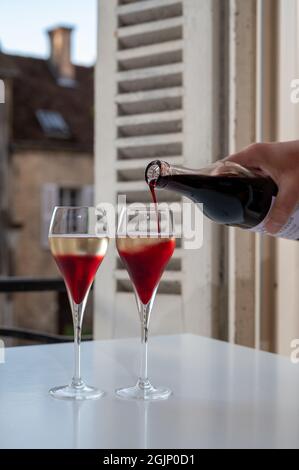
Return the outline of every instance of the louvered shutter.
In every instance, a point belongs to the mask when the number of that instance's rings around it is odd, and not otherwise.
[[[83,187],[80,192],[80,203],[79,205],[87,207],[91,207],[94,206],[95,203],[94,198],[94,186],[92,185],[87,185]]]
[[[118,195],[125,194],[128,203],[150,201],[148,189],[144,180],[144,170],[148,162],[158,157],[173,164],[181,164],[199,168],[212,161],[217,152],[214,133],[215,106],[217,93],[213,88],[213,29],[214,14],[212,3],[192,0],[99,0],[99,46],[96,82],[97,86],[96,157],[96,199],[116,203]],[[162,279],[155,304],[151,327],[153,332],[172,333],[190,331],[210,335],[212,330],[213,282],[217,282],[212,269],[218,269],[212,258],[214,250],[212,245],[196,252],[184,252],[179,245]],[[105,265],[95,289],[95,333],[97,337],[131,336],[139,333],[138,319],[130,282],[114,250],[110,250]],[[180,201],[180,197],[172,193],[160,192],[160,201]],[[205,243],[212,243],[212,229],[208,223],[205,233]]]
[[[48,248],[48,233],[53,210],[55,206],[59,205],[59,187],[55,184],[47,183],[42,186],[41,193],[41,244],[44,249]]]

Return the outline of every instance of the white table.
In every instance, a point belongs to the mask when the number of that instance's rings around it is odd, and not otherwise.
[[[72,345],[38,346],[6,349],[6,363],[0,365],[0,448],[219,448],[270,448],[299,447],[299,366],[292,365],[288,359],[191,335],[150,338],[150,375],[154,384],[169,385],[175,394],[169,401],[144,404],[119,400],[114,397],[113,390],[117,387],[133,384],[138,367],[139,343],[138,339],[92,342],[83,344],[83,376],[91,384],[99,386],[108,392],[106,397],[99,401],[75,403],[55,400],[47,394],[49,387],[66,383],[72,371]]]

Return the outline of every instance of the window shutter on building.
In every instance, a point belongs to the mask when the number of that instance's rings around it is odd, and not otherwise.
[[[297,1],[217,0],[99,0],[98,19],[99,25],[96,91],[96,199],[116,203],[118,193],[126,194],[128,202],[149,200],[143,177],[145,164],[156,157],[195,168],[203,167],[217,159],[239,150],[256,139],[268,141],[277,140],[276,129],[278,124],[281,139],[289,138],[298,119],[295,108],[279,115],[282,121],[277,120],[275,95],[278,81],[281,110],[289,105],[289,84],[298,65],[290,51],[296,51],[296,23],[299,17]],[[152,329],[160,333],[189,331],[230,340],[242,345],[272,348],[275,341],[273,323],[275,276],[273,253],[279,265],[285,263],[288,242],[260,241],[259,237],[239,230],[218,227],[204,220],[204,246],[200,251],[178,250],[164,278],[153,316]],[[113,250],[109,250],[106,264],[95,290],[95,335],[100,338],[138,334],[138,323],[132,295],[128,297],[129,281]],[[291,299],[283,270],[278,282],[278,321],[297,330],[298,324],[293,308],[288,305],[293,319],[285,323],[285,298]],[[285,66],[279,68],[282,76],[276,77],[276,63],[266,59],[275,57],[278,48]],[[288,335],[279,328],[281,333],[277,339],[280,351],[289,346]],[[288,30],[288,34],[280,35],[277,46],[277,18],[281,31]],[[265,295],[265,286],[269,287],[269,294]],[[290,248],[290,258],[296,259]],[[291,42],[295,47],[284,47]]]
[[[108,0],[99,0],[99,45],[97,70],[96,175],[96,199],[116,203],[118,195],[125,194],[128,203],[150,201],[148,189],[144,181],[144,170],[147,163],[156,158],[160,158],[171,163],[200,168],[212,161],[219,152],[215,137],[218,115],[215,109],[218,93],[214,86],[216,73],[214,69],[213,40],[214,9],[212,3],[195,0]],[[211,335],[215,297],[213,293],[219,269],[214,258],[216,251],[212,244],[212,231],[217,234],[217,229],[207,222],[205,228],[204,249],[188,252],[178,248],[162,279],[155,304],[151,328],[154,333],[179,333],[185,331]],[[113,250],[109,250],[105,266],[95,290],[95,336],[100,337],[131,336],[139,333],[138,319],[130,282],[127,274]],[[160,192],[160,202],[181,201],[177,194]]]
[[[94,186],[92,185],[85,185],[81,190],[80,204],[81,206],[90,207],[94,206],[95,203],[94,198]]]
[[[48,233],[51,219],[54,207],[59,205],[59,189],[57,185],[52,183],[48,183],[43,185],[41,192],[41,244],[44,249],[48,248]]]

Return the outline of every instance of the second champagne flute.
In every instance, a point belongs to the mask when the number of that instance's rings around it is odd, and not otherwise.
[[[74,328],[74,339],[75,357],[74,374],[70,384],[53,388],[50,393],[54,398],[79,400],[100,398],[104,392],[85,384],[81,377],[81,360],[80,351],[82,326],[85,307],[90,289],[97,271],[102,262],[107,250],[108,245],[107,226],[105,214],[90,207],[56,207],[52,217],[49,234],[49,242],[52,254],[65,281],[72,312]]]
[[[172,393],[168,388],[153,386],[148,377],[148,331],[151,312],[158,286],[163,273],[175,249],[175,241],[173,227],[173,213],[167,209],[162,210],[146,207],[135,209],[123,209],[120,216],[117,234],[117,248],[121,259],[128,272],[134,288],[141,324],[141,341],[142,345],[140,374],[136,386],[120,389],[115,392],[120,398],[146,400],[160,400],[167,399]]]

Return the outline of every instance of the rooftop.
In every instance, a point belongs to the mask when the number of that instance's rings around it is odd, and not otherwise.
[[[94,98],[93,67],[74,66],[76,79],[73,87],[60,86],[47,60],[29,57],[4,54],[0,52],[0,78],[12,77],[13,96],[11,140],[11,144],[14,148],[19,147],[29,148],[64,149],[93,152],[93,104]],[[64,138],[51,135],[45,132],[37,116],[40,110],[52,111],[60,114],[70,130],[69,134]]]

